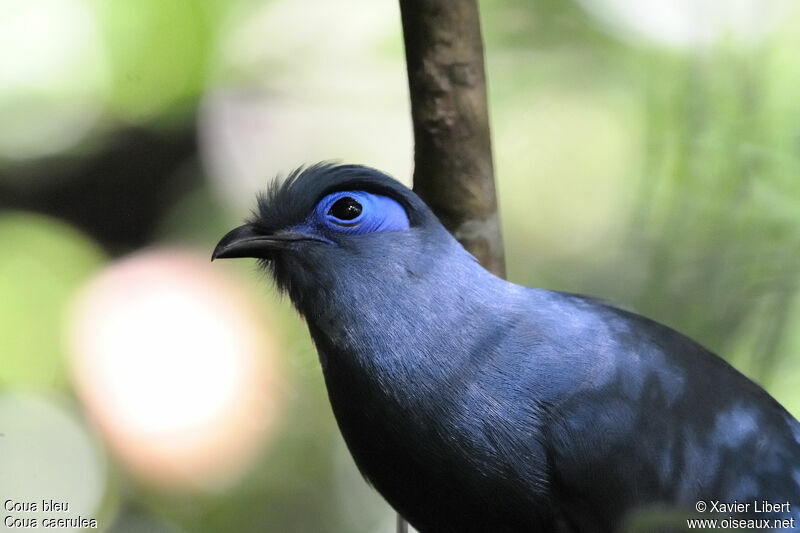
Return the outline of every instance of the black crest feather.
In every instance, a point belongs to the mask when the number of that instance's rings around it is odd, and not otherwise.
[[[411,226],[421,224],[425,219],[433,215],[424,203],[407,187],[393,178],[375,169],[365,166],[323,162],[308,166],[303,166],[294,170],[285,178],[276,177],[257,198],[257,207],[249,221],[267,232],[301,223],[312,211],[318,202],[325,196],[331,193],[344,190],[359,190],[387,196],[397,201],[406,209]]]

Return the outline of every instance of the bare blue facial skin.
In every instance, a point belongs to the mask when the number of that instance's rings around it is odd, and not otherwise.
[[[323,225],[330,229],[347,234],[364,234],[382,231],[397,231],[409,229],[409,221],[405,209],[396,201],[386,196],[360,191],[339,191],[326,196],[318,203],[308,223]]]

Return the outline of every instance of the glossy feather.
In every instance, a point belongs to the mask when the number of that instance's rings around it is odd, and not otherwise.
[[[250,226],[267,235],[282,230],[313,232],[315,239],[299,240],[262,260],[305,318],[318,351],[333,411],[349,449],[365,478],[420,531],[615,531],[632,512],[654,506],[691,511],[697,501],[790,501],[792,510],[779,515],[800,519],[800,424],[766,392],[702,346],[666,326],[590,298],[515,285],[487,272],[465,251],[414,193],[380,172],[365,167],[318,165],[297,172],[262,195]],[[362,191],[390,198],[406,211],[409,228],[382,227],[371,232],[341,232],[307,222],[321,200],[336,191]]]

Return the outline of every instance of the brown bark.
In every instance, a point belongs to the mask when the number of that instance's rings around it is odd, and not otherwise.
[[[450,232],[489,270],[500,276],[504,276],[504,256],[494,183],[482,41],[477,0],[400,0],[415,139],[414,189],[434,211]]]

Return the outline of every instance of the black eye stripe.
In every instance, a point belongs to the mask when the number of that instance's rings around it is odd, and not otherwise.
[[[344,196],[336,201],[329,209],[328,214],[341,220],[352,220],[358,217],[362,212],[362,205],[352,197]]]

